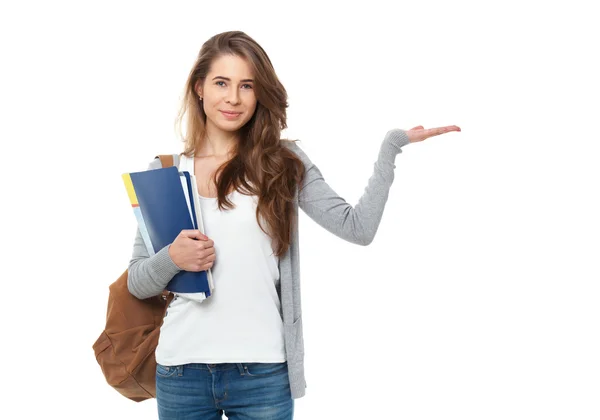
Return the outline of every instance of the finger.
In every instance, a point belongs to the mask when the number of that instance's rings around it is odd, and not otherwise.
[[[425,129],[421,134],[420,138],[423,140],[428,138],[434,136],[441,134],[437,128],[432,128],[430,129]]]
[[[446,133],[452,131],[460,131],[460,128],[456,126],[447,126],[445,127],[439,127],[425,130],[424,133],[424,137],[427,138],[434,136],[435,136]]]
[[[459,127],[455,125],[451,125],[453,126],[447,126],[435,128],[440,132],[440,134],[447,132],[454,131],[461,131],[460,127]]]
[[[416,130],[425,128],[421,125],[414,127],[409,130],[409,131],[411,130]]]
[[[183,230],[179,233],[184,237],[189,238],[201,240],[200,239],[206,240],[208,238],[198,230]]]
[[[214,252],[214,242],[210,239],[205,241],[201,241],[197,243],[197,250],[200,251],[208,252],[209,253]]]
[[[203,255],[205,256],[198,257],[196,261],[201,267],[210,261],[207,256]]]

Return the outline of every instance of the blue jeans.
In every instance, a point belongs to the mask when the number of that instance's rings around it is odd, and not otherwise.
[[[215,364],[193,363],[175,366],[164,366],[157,363],[156,376],[156,395],[159,419],[164,420],[177,419],[222,420],[223,413],[231,420],[293,420],[294,401],[291,397],[287,362],[280,363],[221,363]]]

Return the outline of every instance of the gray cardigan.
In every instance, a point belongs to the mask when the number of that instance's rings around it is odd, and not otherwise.
[[[282,142],[302,160],[306,172],[304,182],[296,193],[295,209],[297,214],[298,206],[314,221],[330,232],[349,242],[365,246],[372,242],[381,220],[390,189],[394,179],[395,159],[397,154],[401,153],[401,147],[410,142],[405,131],[400,129],[394,129],[387,132],[381,146],[377,160],[374,164],[374,171],[362,196],[354,207],[349,204],[334,191],[325,181],[320,171],[296,143],[288,141]],[[286,254],[279,259],[280,283],[280,296],[283,319],[285,348],[292,398],[296,399],[305,395],[306,382],[304,372],[304,347],[302,323],[299,247],[298,229],[293,232],[291,244]],[[150,258],[138,229],[128,272],[128,288],[133,295],[142,299],[160,294],[170,280],[179,270],[168,254],[168,245]],[[157,169],[162,167],[158,158],[149,164],[149,169]],[[176,155],[175,166],[180,163]]]

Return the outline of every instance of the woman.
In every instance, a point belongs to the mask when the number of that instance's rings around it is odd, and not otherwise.
[[[211,269],[215,286],[214,294],[202,302],[177,295],[171,303],[161,329],[156,355],[157,404],[160,418],[221,419],[223,413],[230,419],[293,419],[294,400],[305,395],[304,361],[297,219],[299,207],[321,226],[343,239],[361,245],[369,245],[375,236],[394,176],[395,158],[404,145],[460,128],[453,126],[425,130],[421,125],[408,131],[394,129],[387,132],[366,189],[358,204],[353,207],[331,189],[317,168],[295,142],[279,138],[286,126],[287,93],[277,77],[267,54],[256,42],[243,32],[232,31],[215,35],[203,45],[187,81],[179,123],[187,116],[184,152],[176,160],[175,165],[196,175],[205,232],[185,230],[169,245],[150,258],[138,230],[129,267],[128,284],[131,293],[141,299],[160,294],[173,276],[180,270],[195,271]],[[159,169],[160,161],[155,158],[148,169]]]

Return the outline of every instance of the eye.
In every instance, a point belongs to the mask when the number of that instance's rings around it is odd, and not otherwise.
[[[245,84],[242,86],[246,86],[250,89],[253,89],[253,86],[250,84]],[[223,86],[218,84],[220,83],[226,83],[223,81],[216,81],[215,84],[219,86]]]

